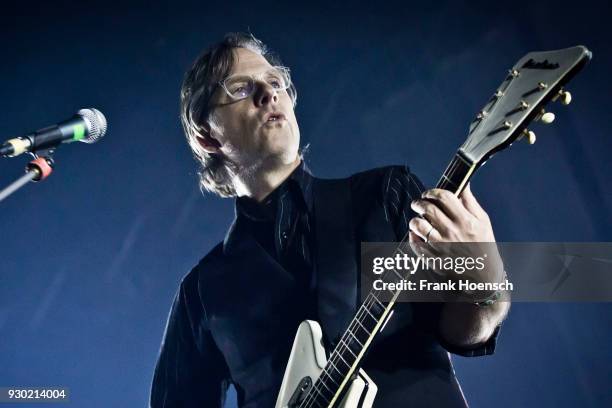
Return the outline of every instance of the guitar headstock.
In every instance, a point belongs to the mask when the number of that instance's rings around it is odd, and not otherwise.
[[[563,88],[572,78],[591,58],[591,52],[583,45],[560,50],[529,53],[517,62],[499,87],[471,124],[467,140],[458,151],[473,164],[480,165],[496,152],[508,147],[517,140],[525,136],[531,144],[535,141],[535,134],[526,128],[534,119],[550,124],[554,119],[554,114],[544,111],[549,102],[558,100],[566,106],[571,100],[571,95]]]

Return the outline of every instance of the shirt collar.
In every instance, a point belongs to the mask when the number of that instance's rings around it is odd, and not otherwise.
[[[290,174],[288,178],[267,197],[263,204],[251,199],[247,197],[239,197],[235,199],[235,217],[233,222],[226,234],[224,241],[224,251],[227,252],[233,247],[237,245],[241,242],[241,237],[248,228],[245,230],[246,225],[239,220],[250,219],[258,221],[269,221],[274,222],[276,217],[276,206],[279,199],[287,192],[291,194],[290,197],[300,208],[306,208],[308,213],[312,214],[313,208],[313,195],[312,193],[313,177],[308,167],[302,159],[299,166]]]
[[[300,208],[305,209],[310,213],[312,210],[312,174],[303,160],[300,165],[290,174],[288,178],[284,181],[271,193],[267,196],[263,202],[258,202],[248,197],[238,197],[235,202],[235,211],[237,216],[243,215],[250,219],[257,221],[273,221],[276,216],[276,210],[279,199],[289,193],[291,198]]]

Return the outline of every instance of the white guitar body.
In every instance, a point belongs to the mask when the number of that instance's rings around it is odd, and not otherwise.
[[[325,350],[322,344],[322,333],[320,325],[314,321],[306,320],[301,323],[298,329],[276,403],[275,408],[290,408],[299,406],[296,402],[299,398],[299,389],[316,382],[326,365],[327,361]],[[377,387],[364,371],[360,369],[348,385],[348,390],[343,398],[336,406],[340,408],[371,408],[377,391]]]

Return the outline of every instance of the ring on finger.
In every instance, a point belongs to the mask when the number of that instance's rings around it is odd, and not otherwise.
[[[431,234],[434,229],[434,228],[432,225],[431,227],[425,236],[425,242],[428,243],[429,241],[430,234]]]

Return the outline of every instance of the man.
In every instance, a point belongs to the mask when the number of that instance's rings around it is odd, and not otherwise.
[[[286,68],[253,36],[229,33],[223,41],[198,58],[186,75],[181,92],[181,118],[190,145],[201,166],[201,186],[224,197],[236,197],[236,217],[223,242],[214,247],[182,281],[171,310],[151,390],[151,407],[221,407],[229,382],[236,387],[240,407],[274,407],[298,323],[306,319],[321,321],[327,346],[336,341],[357,308],[357,262],[359,241],[398,241],[408,232],[412,242],[462,241],[494,242],[490,221],[467,187],[460,199],[445,190],[425,190],[405,166],[390,166],[357,174],[338,182],[339,189],[323,198],[322,181],[309,174],[299,151],[300,133],[294,111],[296,92]],[[376,339],[361,365],[379,387],[375,407],[418,406],[466,406],[446,350],[469,356],[492,354],[498,329],[508,309],[508,302],[495,302],[486,306],[467,303],[427,304],[399,304],[385,330]],[[325,200],[342,209],[333,216],[347,226],[336,235],[321,220],[330,216],[323,209]],[[340,268],[331,271],[321,260],[321,242],[337,247]]]

